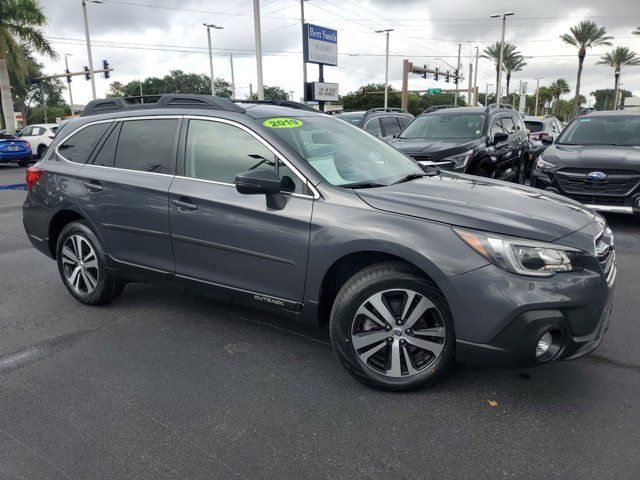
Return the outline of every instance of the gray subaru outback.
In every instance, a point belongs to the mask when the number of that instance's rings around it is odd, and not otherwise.
[[[130,99],[115,98],[90,102],[81,117],[65,124],[41,161],[27,171],[28,196],[24,204],[24,226],[33,246],[56,261],[63,283],[71,295],[86,305],[106,304],[120,295],[128,282],[175,283],[220,298],[270,310],[313,324],[329,324],[334,351],[349,374],[370,385],[391,390],[422,387],[440,376],[453,361],[503,366],[531,366],[582,356],[599,346],[610,317],[616,270],[613,236],[602,217],[572,200],[517,185],[424,167],[363,131],[334,118],[307,110],[259,103],[238,104],[211,96],[163,95],[154,103],[139,104]]]

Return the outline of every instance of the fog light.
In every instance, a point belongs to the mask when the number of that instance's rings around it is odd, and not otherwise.
[[[635,202],[637,207],[640,208],[640,196],[638,197],[637,197]]]
[[[550,332],[547,332],[540,338],[536,347],[536,357],[540,357],[549,351],[553,341],[553,338]]]

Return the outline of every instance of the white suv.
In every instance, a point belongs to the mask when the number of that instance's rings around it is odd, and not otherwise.
[[[18,136],[29,143],[34,156],[41,158],[52,141],[58,128],[58,124],[36,124],[25,127],[18,135]]]

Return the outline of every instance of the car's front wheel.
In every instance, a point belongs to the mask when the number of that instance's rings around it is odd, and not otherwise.
[[[517,167],[516,174],[514,181],[519,184],[524,185],[526,181],[526,161],[525,157],[520,157]]]
[[[453,359],[455,338],[451,313],[446,301],[435,285],[414,268],[405,264],[396,262],[375,265],[362,270],[349,279],[340,290],[332,308],[330,329],[333,348],[345,369],[357,379],[369,385],[389,390],[403,390],[420,388],[432,382],[442,374]]]
[[[78,221],[69,224],[64,227],[57,241],[56,257],[60,275],[66,288],[78,301],[90,305],[99,305],[109,303],[123,292],[124,285],[114,279],[107,269],[103,250],[99,240],[92,230],[84,222]]]

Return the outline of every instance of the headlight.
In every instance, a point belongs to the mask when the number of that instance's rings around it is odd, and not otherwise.
[[[537,159],[537,160],[534,167],[535,170],[546,173],[553,172],[558,169],[557,165],[547,161],[541,156]]]
[[[454,168],[457,169],[465,168],[467,165],[473,153],[473,149],[468,151],[460,154],[458,154],[442,159],[442,161],[448,161],[454,163]]]
[[[522,275],[545,277],[549,277],[559,272],[565,272],[581,270],[579,258],[581,251],[571,247],[535,241],[513,237],[505,237],[493,234],[487,235],[479,232],[454,228],[454,230],[459,237],[479,254],[503,270]]]

